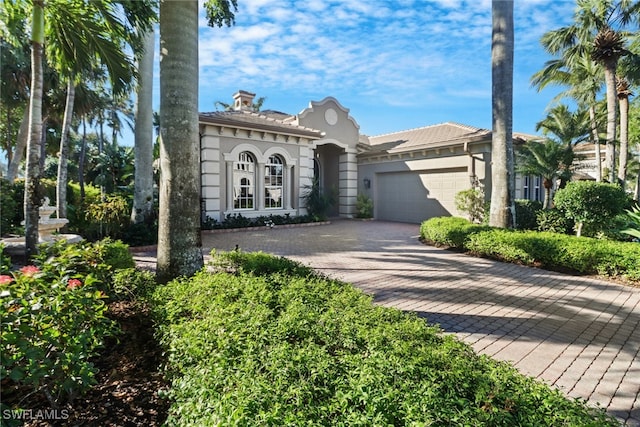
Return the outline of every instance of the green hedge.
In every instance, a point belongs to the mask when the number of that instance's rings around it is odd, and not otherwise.
[[[173,401],[167,424],[179,426],[248,425],[329,426],[480,425],[618,425],[601,410],[587,407],[583,402],[566,398],[558,391],[519,373],[511,366],[474,353],[471,347],[427,324],[415,315],[374,305],[369,297],[349,285],[313,274],[309,269],[281,258],[235,252],[217,263],[218,273],[202,272],[191,278],[179,279],[157,288],[150,299],[160,339],[167,352],[167,369],[173,383],[168,395]]]
[[[474,254],[509,262],[513,262],[556,270],[569,271],[584,274],[598,274],[613,277],[623,277],[633,281],[640,281],[640,244],[631,242],[621,242],[566,235],[548,232],[516,231],[487,227],[480,229],[462,218],[442,217],[428,220],[421,225],[421,234],[424,239],[434,243],[452,246],[469,251]],[[450,244],[455,240],[455,245]]]

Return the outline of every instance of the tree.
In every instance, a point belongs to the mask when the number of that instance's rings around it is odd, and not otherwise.
[[[203,266],[200,229],[200,174],[198,108],[198,1],[189,1],[162,1],[160,5],[160,42],[161,46],[160,81],[161,94],[160,117],[160,196],[157,262],[157,280],[163,283],[179,276],[191,276]],[[208,0],[205,5],[210,26],[232,25],[235,21],[233,11],[237,9],[237,0]]]
[[[582,236],[585,225],[592,234],[607,228],[610,222],[616,215],[621,214],[626,206],[628,199],[621,187],[615,184],[603,183],[598,183],[590,181],[576,181],[570,183],[563,189],[557,191],[554,200],[556,207],[564,212],[566,216],[574,220],[576,224],[576,236]]]
[[[132,223],[147,223],[153,215],[153,145],[154,141],[153,132],[153,111],[152,106],[153,84],[153,66],[155,39],[155,32],[151,30],[146,32],[144,39],[144,52],[139,57],[138,69],[139,73],[137,92],[135,135],[135,164],[134,187],[134,197],[131,217]]]
[[[562,58],[548,61],[543,69],[532,76],[531,82],[539,91],[550,84],[556,84],[568,86],[567,90],[556,96],[552,102],[568,97],[576,101],[580,109],[588,109],[590,132],[590,140],[595,146],[596,182],[602,181],[601,156],[599,129],[599,116],[597,110],[597,95],[602,86],[602,68],[586,57],[578,57],[573,61]],[[553,43],[553,31],[542,37],[542,45],[547,49],[549,43]]]
[[[32,42],[31,65],[31,76],[29,111],[29,137],[27,145],[27,160],[25,178],[25,193],[24,200],[25,222],[25,258],[29,259],[37,253],[39,209],[40,203],[40,182],[41,172],[40,163],[42,128],[43,65],[43,50],[45,38],[44,0],[33,0],[32,15],[32,27],[31,36]]]
[[[522,174],[540,176],[543,178],[543,186],[545,190],[543,209],[551,209],[551,194],[555,180],[562,176],[566,180],[570,179],[571,171],[570,167],[574,159],[572,145],[563,144],[551,138],[548,138],[542,141],[529,141],[520,147],[517,154],[516,170]]]
[[[632,94],[627,80],[623,77],[619,77],[616,82],[617,92],[617,96],[619,101],[620,115],[620,149],[618,173],[617,177],[619,183],[624,190],[626,186],[627,168],[629,151],[628,126],[629,98]]]
[[[513,0],[492,0],[492,182],[490,220],[490,226],[506,228],[515,226],[515,181],[512,130],[513,76],[514,33],[513,10]]]
[[[572,25],[555,30],[545,34],[542,40],[546,50],[552,54],[561,56],[571,69],[579,60],[592,59],[600,64],[604,70],[607,106],[607,134],[606,138],[607,150],[605,165],[609,172],[609,180],[613,180],[615,176],[615,161],[616,123],[617,111],[615,77],[618,59],[628,52],[624,47],[625,39],[627,33],[623,31],[627,26],[640,24],[640,2],[629,0],[577,0],[577,7]]]

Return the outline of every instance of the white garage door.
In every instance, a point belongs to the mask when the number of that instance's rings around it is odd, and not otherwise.
[[[376,177],[376,217],[381,220],[418,223],[432,217],[442,216],[459,215],[455,207],[454,199],[457,192],[470,188],[468,174],[465,168],[434,172],[422,171],[379,173]]]

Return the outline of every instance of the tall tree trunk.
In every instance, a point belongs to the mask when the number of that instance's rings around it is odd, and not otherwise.
[[[29,137],[30,112],[30,108],[26,108],[24,111],[23,118],[18,132],[16,144],[13,155],[9,164],[7,174],[7,178],[10,182],[14,182],[17,177],[20,165],[24,156],[25,150],[27,146]]]
[[[589,114],[591,126],[592,139],[595,147],[596,178],[596,182],[602,182],[602,169],[601,148],[597,122],[596,115],[596,108],[594,103],[589,106]]]
[[[157,279],[162,283],[180,276],[190,276],[203,267],[200,227],[200,158],[198,112],[198,1],[184,1],[164,1],[160,3],[160,33],[161,39],[160,86],[161,90],[160,197],[157,263]]]
[[[74,76],[70,76],[67,85],[67,92],[65,110],[64,114],[60,144],[56,190],[57,218],[66,218],[67,214],[67,194],[68,172],[69,142],[69,135],[73,113],[75,94]]]
[[[615,173],[615,148],[616,138],[617,116],[617,99],[616,80],[615,76],[617,65],[617,61],[611,59],[604,62],[604,69],[606,88],[607,118],[606,151],[605,167],[608,169],[608,182],[615,183],[616,174]]]
[[[628,157],[628,119],[629,103],[628,96],[619,96],[620,120],[620,142],[619,157],[618,180],[623,189],[626,187],[626,181]]]
[[[31,67],[32,76],[29,109],[29,137],[27,145],[27,159],[25,179],[25,193],[24,200],[25,222],[25,256],[28,260],[37,253],[39,209],[41,196],[40,182],[41,176],[40,160],[42,131],[43,65],[42,63],[44,40],[44,0],[33,0],[33,7]]]
[[[86,116],[85,118],[84,115],[82,120],[83,130],[82,143],[79,156],[78,169],[78,180],[80,188],[80,194],[81,202],[83,202],[85,197],[85,179],[84,172],[86,155],[87,143]]]
[[[513,0],[492,0],[492,180],[490,222],[491,226],[506,228],[515,226],[515,208],[514,203],[515,181],[512,129],[513,67],[514,39],[513,6]]]
[[[153,144],[154,138],[152,97],[153,93],[153,67],[155,36],[154,31],[150,29],[145,36],[144,45],[144,53],[140,59],[138,69],[139,73],[135,128],[135,160],[134,193],[133,207],[131,217],[132,222],[139,223],[150,221],[153,211]]]

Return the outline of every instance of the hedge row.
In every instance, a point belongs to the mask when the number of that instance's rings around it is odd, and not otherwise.
[[[173,381],[170,396],[173,402],[167,424],[179,426],[247,425],[330,426],[479,425],[618,425],[604,411],[588,407],[581,401],[568,399],[557,390],[519,373],[511,366],[474,353],[471,347],[427,324],[417,316],[374,305],[369,297],[349,285],[313,274],[308,268],[284,259],[265,255],[233,252],[222,256],[217,273],[201,272],[192,278],[176,280],[154,290],[151,303],[161,341],[168,354],[168,371]]]
[[[621,277],[634,281],[640,281],[640,244],[632,242],[621,242],[566,235],[548,232],[516,231],[475,225],[462,218],[452,217],[440,217],[424,221],[421,226],[421,237],[431,243],[468,251],[476,255],[485,256],[503,261],[512,262],[554,270],[569,271],[582,274],[597,274],[612,277]]]

